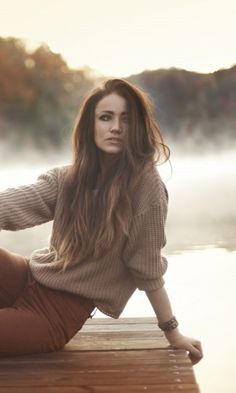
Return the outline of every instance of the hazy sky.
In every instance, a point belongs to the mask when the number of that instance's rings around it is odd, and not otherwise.
[[[0,0],[0,35],[4,37],[13,36],[25,39],[28,48],[33,48],[43,43],[47,43],[52,51],[61,53],[71,67],[76,68],[86,65],[106,75],[119,76],[126,76],[148,69],[153,69],[175,67],[202,72],[209,72],[222,68],[227,68],[236,63],[236,0],[120,0],[114,1],[108,0]]]

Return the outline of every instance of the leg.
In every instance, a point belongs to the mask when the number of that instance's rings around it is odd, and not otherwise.
[[[34,280],[32,280],[25,288],[12,307],[0,309],[0,356],[11,356],[47,352],[58,350],[62,348],[84,324],[94,307],[89,301],[78,296],[44,287]]]
[[[0,357],[20,355],[33,353],[48,352],[53,350],[60,349],[50,329],[48,322],[33,310],[19,309],[21,308],[16,309],[13,307],[11,308],[0,309]]]
[[[14,303],[16,299],[19,295],[25,286],[27,281],[28,273],[28,264],[25,258],[17,254],[11,252],[4,248],[0,248],[0,308],[7,307]]]

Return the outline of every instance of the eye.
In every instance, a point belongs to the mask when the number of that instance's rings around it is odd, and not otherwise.
[[[105,121],[109,121],[111,119],[111,115],[105,114],[103,116],[102,114],[99,118],[100,120]]]
[[[126,114],[122,116],[122,120],[124,123],[128,123],[129,122],[129,118],[127,114]]]

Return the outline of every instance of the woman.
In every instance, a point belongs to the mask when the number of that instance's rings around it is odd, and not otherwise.
[[[58,350],[64,346],[83,325],[95,307],[107,315],[117,319],[136,288],[145,291],[156,314],[159,327],[163,330],[170,344],[177,348],[186,349],[193,363],[198,362],[202,356],[201,342],[182,335],[178,329],[178,323],[172,312],[168,296],[164,288],[163,276],[167,267],[167,260],[160,254],[165,242],[164,228],[167,209],[167,191],[155,167],[163,158],[168,160],[169,152],[163,142],[161,134],[152,114],[151,107],[147,97],[141,90],[124,80],[112,79],[91,93],[81,109],[73,132],[74,156],[72,165],[53,169],[40,176],[37,183],[0,192],[0,229],[19,230],[53,220],[53,227],[49,248],[34,251],[29,260],[4,249],[0,250],[0,355],[5,356]]]

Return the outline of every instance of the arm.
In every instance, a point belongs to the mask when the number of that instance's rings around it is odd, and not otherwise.
[[[193,364],[195,364],[200,361],[203,355],[201,344],[198,340],[184,336],[180,332],[178,328],[174,328],[174,329],[164,332],[167,339],[172,346],[176,348],[183,349],[189,352],[189,356]],[[164,287],[151,291],[146,291],[147,296],[157,317],[158,323],[162,323],[170,320],[173,316],[170,301],[167,293]]]
[[[164,287],[164,281],[163,276],[167,268],[167,259],[161,256],[161,251],[165,244],[165,224],[167,212],[168,195],[165,187],[159,178],[153,194],[152,188],[147,193],[150,199],[148,201],[145,194],[143,198],[145,202],[143,205],[145,208],[142,213],[134,217],[132,227],[130,231],[129,238],[124,254],[124,259],[138,289],[145,291],[152,306],[155,312],[159,323],[168,322],[173,316],[169,299]],[[201,344],[196,340],[185,337],[176,328],[165,333],[167,339],[174,347],[189,350],[189,356],[193,363],[198,362],[202,356]]]
[[[38,181],[33,184],[22,186],[15,188],[10,188],[4,191],[0,192],[0,229],[15,231],[44,223],[53,219],[55,206],[57,197],[58,182],[57,177],[57,169],[53,169],[38,177]]]

